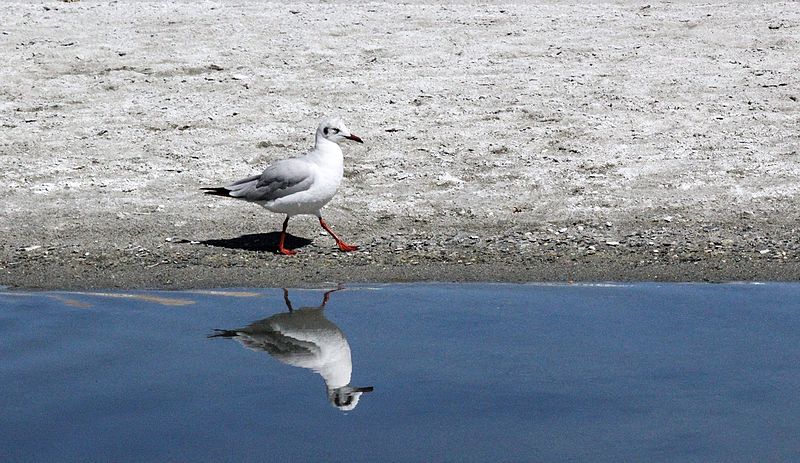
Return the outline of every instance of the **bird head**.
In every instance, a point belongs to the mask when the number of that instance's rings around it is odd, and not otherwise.
[[[342,411],[351,411],[357,406],[360,396],[364,393],[372,392],[374,388],[372,386],[366,387],[353,387],[349,385],[328,390],[328,398],[332,405]]]
[[[349,129],[340,117],[332,116],[322,120],[317,130],[316,136],[336,143],[339,143],[345,140],[351,140],[359,143],[363,143],[361,138],[351,133]]]

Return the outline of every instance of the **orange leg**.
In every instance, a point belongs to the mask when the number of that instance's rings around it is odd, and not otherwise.
[[[279,240],[278,248],[278,252],[284,255],[293,255],[297,254],[297,251],[291,250],[284,247],[286,232],[289,220],[288,214],[284,222],[281,234]]]
[[[354,251],[358,250],[358,246],[348,244],[341,240],[330,228],[320,216],[319,221],[321,226],[335,239],[336,243],[340,250],[345,252]]]

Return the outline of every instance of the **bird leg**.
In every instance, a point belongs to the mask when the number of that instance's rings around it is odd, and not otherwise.
[[[322,218],[320,215],[319,220],[320,225],[335,239],[336,243],[340,250],[345,252],[354,251],[358,250],[358,246],[348,244],[341,240],[330,228]]]
[[[293,255],[297,254],[297,251],[286,249],[284,246],[286,232],[290,216],[289,218],[288,214],[283,224],[282,232],[281,232],[278,245],[278,252],[284,255]]]
[[[326,304],[328,303],[330,296],[333,292],[339,291],[345,289],[344,285],[340,283],[337,287],[336,289],[330,290],[324,293],[323,298],[322,304],[319,307],[324,309]]]
[[[283,292],[284,300],[289,312],[293,312],[293,308],[291,302],[289,298],[289,294],[287,289],[283,287]]]

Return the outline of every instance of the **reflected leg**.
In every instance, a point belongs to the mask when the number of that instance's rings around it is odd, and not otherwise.
[[[322,304],[321,304],[320,308],[324,308],[328,301],[329,301],[330,295],[331,293],[345,289],[345,287],[341,284],[339,284],[336,289],[330,290],[324,293],[323,298]]]
[[[293,308],[289,298],[289,294],[287,289],[283,287],[283,292],[284,300],[289,312],[293,312]]]

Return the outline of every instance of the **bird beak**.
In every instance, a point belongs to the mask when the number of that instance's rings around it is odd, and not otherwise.
[[[345,138],[355,141],[359,143],[363,143],[362,139],[354,134],[351,134]]]
[[[354,388],[354,391],[364,393],[371,392],[375,389],[371,386],[369,387],[362,387]]]

